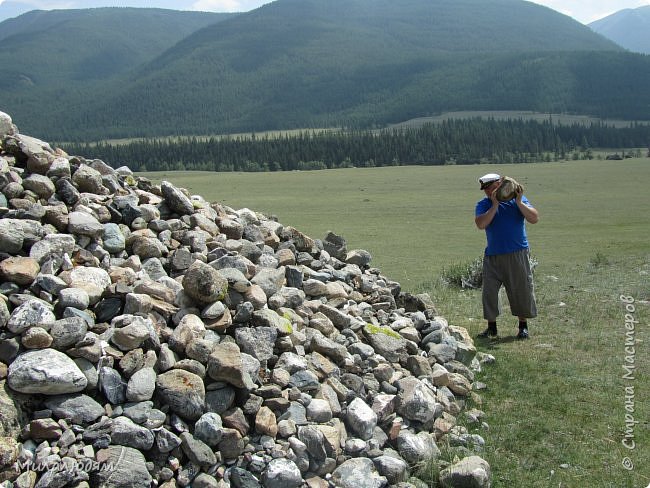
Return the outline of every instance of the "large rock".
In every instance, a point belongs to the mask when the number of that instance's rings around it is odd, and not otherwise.
[[[265,361],[269,359],[273,356],[273,351],[278,334],[277,329],[273,327],[257,327],[253,328],[238,328],[235,332],[237,343],[243,352],[251,355],[260,361]]]
[[[385,477],[379,475],[375,468],[372,460],[363,457],[359,458],[349,459],[336,468],[332,475],[331,479],[336,487],[345,488],[382,488],[387,485],[387,481]]]
[[[194,211],[194,207],[192,201],[183,192],[168,181],[162,181],[161,186],[161,190],[164,197],[171,210],[181,215],[192,214]]]
[[[203,412],[205,401],[205,388],[202,379],[197,375],[187,371],[181,370],[172,370],[158,376],[156,382],[156,386],[158,393],[163,401],[169,405],[171,410],[183,417],[194,421],[200,418]]]
[[[149,450],[153,446],[154,440],[154,436],[150,430],[136,424],[130,419],[124,416],[120,416],[112,420],[111,425],[111,443],[134,448],[143,451]]]
[[[118,253],[122,251],[126,248],[126,240],[119,226],[114,223],[104,224],[103,241],[103,247],[110,253]]]
[[[49,395],[54,395],[79,392],[85,389],[88,380],[71,358],[63,353],[53,349],[44,349],[24,353],[16,358],[9,367],[7,383],[12,389],[24,393],[37,393]]]
[[[401,399],[398,409],[399,414],[410,420],[419,422],[426,425],[431,425],[434,419],[442,414],[442,407],[437,403],[435,393],[427,386],[416,378],[409,377],[399,382],[401,391],[399,395]]]
[[[12,121],[10,115],[0,111],[0,140],[4,139],[6,136],[16,134],[16,128]]]
[[[439,478],[440,485],[445,488],[489,488],[491,485],[491,472],[489,464],[479,456],[469,456],[441,471]]]
[[[302,477],[300,471],[294,462],[287,459],[279,458],[271,461],[268,465],[266,470],[263,475],[263,483],[266,488],[299,488],[302,484]]]
[[[150,337],[150,324],[149,319],[145,319],[136,315],[129,324],[115,329],[111,338],[111,340],[121,351],[128,351],[140,347],[144,341]]]
[[[84,212],[76,211],[69,214],[68,221],[68,229],[71,234],[75,234],[82,235],[94,238],[99,237],[103,234],[104,228],[102,224],[93,216]]]
[[[391,362],[399,361],[401,355],[405,354],[406,346],[406,341],[400,334],[389,327],[367,324],[363,329],[364,334],[370,344],[374,348],[376,352],[384,357]]]
[[[210,446],[216,446],[221,440],[223,433],[223,427],[221,418],[216,412],[206,412],[198,419],[195,425],[195,431],[194,433],[195,437]]]
[[[23,187],[27,190],[33,191],[40,198],[47,200],[55,193],[55,185],[49,177],[38,174],[33,174],[22,180]]]
[[[210,304],[214,302],[225,298],[228,288],[228,282],[212,267],[200,261],[195,261],[186,272],[183,281],[183,286],[186,294],[191,298],[200,304]]]
[[[391,485],[406,481],[409,475],[408,464],[398,456],[392,455],[384,455],[373,458],[373,462],[379,474],[386,477],[386,478]]]
[[[0,380],[0,437],[13,437],[18,438],[22,427],[28,422],[29,418],[27,413],[23,406],[26,399],[21,395],[16,394],[8,388],[5,380]]]
[[[14,333],[19,334],[36,325],[43,326],[48,326],[55,322],[56,318],[51,306],[37,299],[31,299],[16,308],[11,315],[7,323],[7,328]]]
[[[100,488],[131,488],[140,487],[145,488],[151,485],[152,479],[147,469],[145,457],[141,452],[133,448],[122,446],[109,446],[107,449],[97,452],[96,458],[99,464],[100,469],[93,472],[90,480],[93,487]]]
[[[360,398],[356,398],[349,404],[346,419],[352,431],[360,438],[364,440],[368,440],[373,436],[374,430],[377,424],[377,416],[373,410],[362,400]]]
[[[260,269],[256,275],[251,279],[251,283],[260,286],[268,298],[272,296],[280,290],[285,281],[285,271],[284,266],[276,269],[264,268]]]
[[[92,423],[100,417],[105,414],[104,408],[92,398],[83,394],[75,394],[71,395],[66,395],[56,396],[49,398],[45,401],[45,406],[52,411],[53,415],[61,419],[71,419],[73,423],[83,425]]]
[[[107,271],[101,268],[78,266],[73,269],[69,275],[69,283],[71,287],[80,288],[87,292],[91,304],[97,303],[103,295],[105,290],[110,286],[112,282],[110,276]]]
[[[212,379],[226,382],[238,388],[252,389],[253,385],[251,377],[245,369],[241,352],[238,346],[233,343],[224,343],[216,345],[209,357],[207,372]]]
[[[52,348],[59,350],[64,350],[73,345],[84,338],[88,329],[88,323],[81,317],[70,317],[55,321],[52,325],[49,332],[53,339]]]
[[[126,400],[133,402],[137,402],[149,400],[152,398],[156,385],[156,374],[153,368],[149,367],[145,367],[135,372],[131,377],[128,382],[126,390]]]
[[[118,405],[126,401],[126,391],[127,385],[123,380],[119,372],[112,368],[107,366],[105,366],[100,368],[98,375],[98,386],[108,401],[114,405]]]
[[[81,165],[74,173],[72,177],[74,184],[76,185],[80,192],[85,192],[97,194],[101,194],[104,192],[101,173],[94,169],[86,165]]]
[[[399,453],[403,459],[413,466],[419,463],[435,459],[440,455],[440,451],[436,444],[434,439],[430,433],[424,431],[417,433],[404,429],[399,432],[397,439],[397,446]]]
[[[191,461],[199,466],[203,466],[208,467],[216,464],[216,457],[210,447],[199,439],[196,438],[188,432],[184,432],[180,434],[181,443],[181,448]]]
[[[14,225],[9,219],[0,219],[0,252],[5,252],[14,254],[21,251],[25,238],[25,234],[21,226]]]
[[[72,255],[75,248],[75,241],[74,236],[66,234],[50,234],[32,245],[30,249],[30,256],[42,264],[47,260],[54,256],[62,256],[65,254]]]
[[[11,257],[0,262],[0,276],[3,280],[15,283],[21,286],[26,286],[31,284],[36,278],[41,268],[35,259],[27,257]]]
[[[343,237],[336,234],[330,231],[329,230],[323,241],[323,246],[324,250],[328,252],[331,256],[343,261],[346,259],[347,253],[347,241]]]

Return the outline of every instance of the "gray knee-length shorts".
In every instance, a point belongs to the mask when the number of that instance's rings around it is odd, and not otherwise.
[[[537,313],[532,272],[529,259],[529,249],[525,249],[512,253],[489,256],[484,256],[483,265],[483,275],[482,298],[484,318],[489,321],[495,321],[501,312],[501,306],[499,302],[499,291],[502,285],[505,287],[510,305],[512,315],[521,317],[530,318],[536,317]]]

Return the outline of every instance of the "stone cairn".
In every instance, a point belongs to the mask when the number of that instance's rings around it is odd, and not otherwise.
[[[481,410],[465,408],[468,399],[480,402],[473,374],[492,356],[478,354],[466,329],[449,325],[436,311],[428,295],[411,295],[369,265],[371,255],[365,250],[347,250],[345,239],[331,232],[319,241],[257,212],[210,203],[165,181],[159,186],[123,167],[114,169],[99,160],[72,157],[42,141],[19,133],[8,114],[0,113],[0,487],[266,487],[270,488],[428,486],[414,476],[420,464],[433,462],[441,487],[489,487],[491,467],[479,456],[484,440],[464,426],[483,423]]]

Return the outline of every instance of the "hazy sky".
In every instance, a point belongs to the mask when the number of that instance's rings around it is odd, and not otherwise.
[[[9,10],[10,5],[14,11],[18,5],[23,10],[41,9],[45,10],[69,8],[86,8],[108,6],[156,7],[184,10],[193,10],[223,12],[239,12],[251,10],[269,2],[268,0],[131,0],[0,0],[0,10]],[[650,0],[535,0],[535,3],[549,7],[562,13],[568,15],[585,24],[604,17],[624,8],[634,8],[650,4]]]

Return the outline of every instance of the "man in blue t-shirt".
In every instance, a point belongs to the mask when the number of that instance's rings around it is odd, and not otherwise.
[[[497,198],[497,191],[503,179],[499,174],[489,173],[479,178],[480,187],[487,196],[477,203],[475,211],[475,223],[478,228],[486,231],[487,243],[483,264],[482,300],[484,317],[488,323],[487,329],[477,336],[485,338],[498,336],[496,320],[501,311],[499,300],[499,290],[503,284],[506,290],[512,314],[519,317],[518,339],[528,339],[528,330],[527,319],[537,316],[532,275],[529,258],[529,249],[525,226],[525,221],[534,224],[538,222],[539,216],[537,211],[523,194],[523,188],[517,187],[515,198],[501,203]]]

